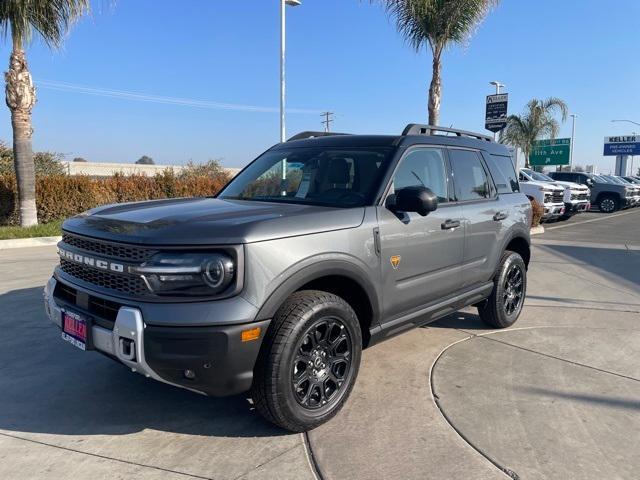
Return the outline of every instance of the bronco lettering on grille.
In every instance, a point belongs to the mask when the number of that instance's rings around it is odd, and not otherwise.
[[[63,249],[59,247],[58,249],[58,253],[60,257],[73,262],[83,264],[94,268],[120,273],[124,273],[124,265],[86,256]]]

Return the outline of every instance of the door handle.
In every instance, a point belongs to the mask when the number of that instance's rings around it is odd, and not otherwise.
[[[501,211],[499,212],[498,212],[493,216],[493,220],[496,221],[500,221],[504,220],[508,217],[508,213]]]
[[[440,225],[443,230],[447,230],[454,229],[460,227],[461,224],[459,220],[456,220],[448,219]]]

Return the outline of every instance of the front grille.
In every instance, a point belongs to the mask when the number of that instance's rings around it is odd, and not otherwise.
[[[97,323],[102,326],[109,329],[113,329],[119,309],[121,305],[114,302],[93,296],[89,296],[88,304],[89,312],[99,317],[102,321],[98,321]]]
[[[123,306],[118,303],[91,295],[86,295],[86,300],[82,301],[78,301],[78,294],[77,290],[59,281],[58,280],[54,293],[54,298],[59,301],[76,309],[89,313],[95,324],[107,329],[113,330],[119,309]]]
[[[554,191],[552,195],[552,202],[555,203],[563,203],[563,199],[564,195],[563,192],[556,192]]]
[[[588,198],[588,193],[585,192],[583,193],[578,194],[578,200],[587,200]]]
[[[63,232],[62,241],[68,245],[103,256],[120,259],[124,261],[139,262],[144,262],[151,258],[157,251],[142,247],[131,246],[124,244],[116,244],[93,240]]]
[[[141,277],[125,275],[118,275],[108,272],[95,269],[82,264],[71,262],[61,258],[60,261],[60,267],[63,272],[85,282],[104,288],[134,296],[142,296],[150,293]]]

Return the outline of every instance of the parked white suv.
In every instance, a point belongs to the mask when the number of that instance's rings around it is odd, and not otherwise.
[[[564,216],[568,217],[580,212],[588,211],[590,208],[590,191],[587,186],[567,181],[558,181],[542,173],[536,172],[530,169],[525,168],[520,170],[520,182],[525,182],[529,181],[536,182],[551,183],[564,189],[563,198],[565,209]]]
[[[519,175],[520,188],[522,192],[529,197],[535,199],[544,209],[544,213],[542,217],[542,221],[546,221],[558,218],[565,214],[565,205],[564,200],[565,188],[555,184],[546,180],[540,181],[533,178],[530,173],[536,174],[538,173],[528,169],[521,169]]]

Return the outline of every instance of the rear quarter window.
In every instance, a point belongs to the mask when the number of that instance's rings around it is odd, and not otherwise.
[[[518,180],[513,162],[511,156],[492,155],[485,155],[489,169],[499,194],[520,192]]]

